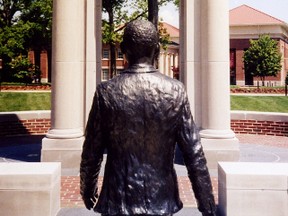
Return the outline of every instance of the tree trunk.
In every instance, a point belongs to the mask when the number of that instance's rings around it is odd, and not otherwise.
[[[157,30],[158,28],[158,0],[148,0],[148,20],[154,24],[156,28]]]
[[[148,0],[148,20],[153,23],[157,31],[158,31],[158,10],[159,12],[158,7],[158,0]],[[155,56],[154,59],[154,65],[157,69],[158,67],[158,56]]]
[[[110,78],[114,78],[112,77],[116,76],[116,47],[114,43],[112,41],[110,44],[109,42],[110,50]]]
[[[110,40],[109,44],[110,48],[110,66],[109,75],[110,79],[114,77],[116,74],[116,47],[114,41]],[[114,19],[113,10],[112,8],[108,10],[107,9],[109,20],[110,32],[114,32]]]

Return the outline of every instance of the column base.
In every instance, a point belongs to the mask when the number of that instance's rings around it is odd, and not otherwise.
[[[201,138],[214,139],[230,139],[235,138],[235,133],[230,129],[222,130],[208,129],[204,129],[200,131],[200,134]]]
[[[235,137],[233,138],[228,139],[224,139],[214,138],[216,139],[201,138],[201,141],[203,148],[207,161],[207,165],[210,171],[214,173],[214,170],[217,173],[218,162],[223,161],[239,161],[240,152],[239,147],[239,140]]]
[[[61,162],[62,172],[62,174],[73,174],[77,175],[79,173],[81,156],[83,143],[84,141],[84,137],[78,137],[80,138],[68,139],[61,139],[43,138],[42,142],[41,157],[41,162]]]

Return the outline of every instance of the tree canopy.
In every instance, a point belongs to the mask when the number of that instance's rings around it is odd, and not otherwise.
[[[245,70],[253,76],[260,77],[264,86],[265,76],[277,76],[282,67],[281,62],[281,54],[280,54],[277,41],[271,39],[269,35],[261,35],[258,40],[250,40],[251,46],[244,53],[244,64]]]
[[[0,56],[3,60],[4,64],[2,75],[3,79],[21,78],[25,71],[27,76],[31,76],[32,71],[31,68],[32,64],[28,62],[27,54],[30,49],[36,50],[51,49],[51,41],[52,35],[51,31],[52,21],[52,0],[0,0]],[[18,76],[21,70],[22,76]]]
[[[46,50],[50,50],[52,43],[52,0],[0,0],[0,56],[3,60],[4,66],[2,72],[3,77],[10,77],[17,73],[17,65],[21,66],[21,70],[23,71],[23,65],[31,65],[27,63],[27,53],[31,48],[35,51]],[[111,60],[116,58],[115,53],[115,45],[120,42],[122,37],[122,30],[128,22],[140,18],[148,18],[148,0],[103,0],[103,13],[105,18],[103,19],[102,26],[103,43],[110,44],[111,53]],[[160,36],[160,40],[164,48],[167,44],[169,40],[169,35],[161,25],[159,28]],[[177,0],[158,0],[159,7],[169,2],[177,4]],[[113,72],[112,75],[115,75],[116,65],[115,61],[111,63]],[[15,60],[19,61],[16,65]],[[20,62],[23,62],[22,67]],[[20,77],[16,75],[15,77]]]

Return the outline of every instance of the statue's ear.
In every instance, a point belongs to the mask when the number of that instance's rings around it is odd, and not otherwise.
[[[127,52],[125,44],[123,41],[120,43],[120,48],[122,53],[125,54],[126,54],[126,50]]]

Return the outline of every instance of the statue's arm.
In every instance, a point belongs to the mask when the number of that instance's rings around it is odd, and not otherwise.
[[[178,138],[177,142],[183,154],[184,161],[188,171],[188,175],[191,182],[192,186],[197,202],[199,211],[201,211],[203,216],[212,216],[216,215],[216,210],[211,181],[208,169],[206,165],[206,161],[201,143],[200,142],[200,137],[197,129],[192,117],[187,97],[185,92],[184,101],[181,118],[180,118]]]
[[[85,140],[83,146],[80,168],[80,192],[85,205],[87,209],[91,209],[94,205],[98,196],[97,191],[97,183],[103,157],[104,149],[104,144],[102,141],[102,137],[101,124],[99,104],[99,100],[97,92],[96,92],[93,100],[93,104],[90,112],[86,128],[85,136]]]

